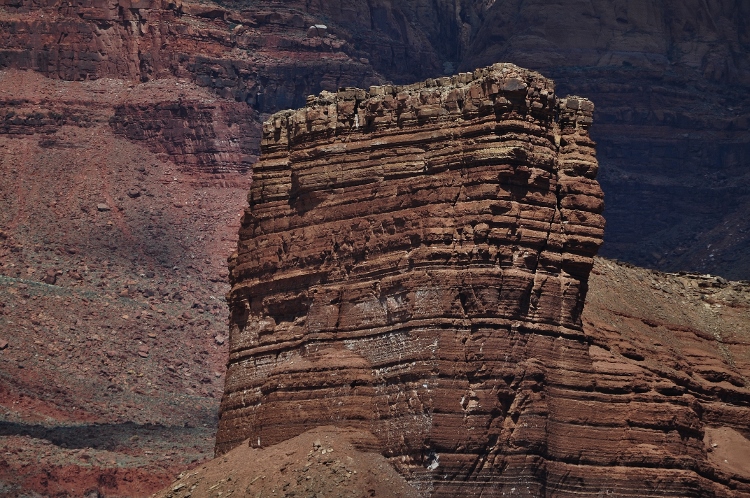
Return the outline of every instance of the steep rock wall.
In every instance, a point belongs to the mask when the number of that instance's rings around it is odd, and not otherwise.
[[[750,8],[747,2],[732,0],[599,1],[481,0],[376,0],[292,1],[266,0],[224,0],[220,3],[159,0],[82,0],[74,3],[49,0],[0,0],[0,66],[36,70],[51,77],[78,80],[111,77],[147,80],[177,76],[193,82],[225,98],[246,102],[263,113],[303,106],[307,95],[350,85],[364,87],[388,81],[403,83],[507,60],[554,77],[561,92],[585,95],[597,103],[595,136],[604,173],[598,178],[608,195],[607,212],[609,228],[602,254],[663,270],[711,272],[735,279],[750,279],[750,228],[745,214],[750,203],[746,188],[750,146],[746,133],[750,119]],[[307,37],[307,27],[321,22],[329,27],[321,36]]]
[[[145,81],[174,77],[182,78],[211,90],[220,97],[245,102],[264,112],[303,105],[306,96],[324,89],[350,85],[369,85],[383,79],[371,70],[369,64],[349,55],[348,40],[332,33],[322,37],[308,38],[306,32],[309,26],[323,21],[298,9],[276,6],[254,5],[252,9],[230,9],[214,4],[160,0],[87,0],[73,4],[59,1],[0,0],[0,68],[32,69],[53,78],[68,80],[89,80],[109,77]]]
[[[500,65],[405,87],[373,87],[368,91],[348,89],[311,98],[304,109],[276,114],[265,124],[261,161],[253,167],[254,181],[242,225],[238,250],[232,261],[230,358],[216,449],[221,454],[249,437],[253,445],[273,444],[325,423],[355,425],[374,432],[383,451],[418,488],[440,497],[523,484],[531,493],[542,492],[547,479],[539,473],[565,471],[546,468],[550,434],[566,424],[552,415],[551,388],[581,389],[569,367],[585,351],[580,317],[593,258],[603,238],[602,193],[595,179],[597,168],[593,142],[587,137],[594,105],[578,97],[557,98],[552,81],[514,65]]]
[[[501,60],[532,68],[555,79],[561,91],[585,95],[597,103],[596,127],[593,132],[603,170],[599,180],[608,196],[606,216],[609,224],[602,254],[667,271],[690,270],[717,274],[734,279],[750,279],[750,254],[747,243],[750,231],[745,215],[749,201],[746,188],[750,150],[747,131],[750,121],[750,3],[730,0],[602,1],[598,2],[574,1],[507,0],[495,2],[484,14],[459,67],[468,69]]]
[[[115,133],[123,135],[133,141],[145,143],[152,152],[165,154],[184,169],[219,173],[233,171],[248,171],[257,158],[260,130],[254,115],[244,104],[231,101],[201,101],[179,98],[168,101],[124,104],[116,106],[114,115],[109,121]]]
[[[144,146],[164,159],[168,158],[186,172],[218,174],[232,172],[247,172],[258,156],[261,130],[257,114],[243,103],[219,98],[205,90],[184,81],[158,80],[137,85],[120,80],[106,79],[84,83],[85,90],[72,82],[48,80],[35,73],[9,70],[0,72],[0,78],[10,85],[29,85],[21,98],[17,95],[0,95],[0,134],[27,139],[39,134],[39,144],[45,148],[57,147],[62,140],[58,136],[65,125],[92,129],[104,124],[114,132]]]

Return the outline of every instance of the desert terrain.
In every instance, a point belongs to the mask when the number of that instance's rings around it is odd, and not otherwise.
[[[600,391],[624,401],[651,392],[648,402],[661,407],[698,403],[710,424],[688,435],[709,449],[704,458],[712,470],[688,463],[696,474],[740,495],[749,489],[747,406],[750,372],[747,226],[748,98],[748,10],[742,2],[666,2],[657,9],[646,2],[625,6],[617,2],[542,5],[533,1],[495,2],[291,2],[45,2],[0,0],[0,401],[0,496],[148,496],[160,490],[205,493],[222,471],[214,456],[219,411],[229,357],[228,258],[237,248],[238,233],[260,147],[263,121],[279,109],[304,107],[308,96],[341,87],[412,83],[508,60],[555,79],[559,95],[578,94],[597,104],[591,135],[596,142],[607,224],[601,258],[595,258],[582,319],[588,357],[601,378]],[[330,479],[355,479],[352,489],[382,496],[408,489],[384,462],[367,433],[345,434],[326,442],[330,429],[270,448],[238,448],[232,472],[245,473],[241,486],[255,486],[264,495],[289,483],[292,491],[330,495]],[[274,466],[242,469],[248,454],[287,456],[296,481]],[[620,410],[601,423],[615,431],[642,423]],[[644,466],[667,461],[655,448],[644,448]],[[225,478],[212,492],[240,490]],[[649,428],[678,438],[675,426]],[[327,29],[309,33],[316,23]]]

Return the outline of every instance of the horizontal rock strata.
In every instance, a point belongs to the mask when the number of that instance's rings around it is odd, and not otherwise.
[[[747,320],[750,288],[746,282],[731,282],[707,275],[665,274],[598,259],[592,271],[583,321],[591,364],[580,362],[570,374],[588,379],[586,389],[564,392],[564,398],[556,402],[558,414],[571,420],[570,432],[558,441],[567,446],[566,453],[578,452],[580,460],[573,472],[587,476],[580,482],[593,489],[609,489],[614,496],[750,496],[750,355],[750,329],[740,324]]]
[[[178,77],[211,91],[220,97],[247,103],[263,114],[303,106],[307,95],[346,86],[368,87],[388,80],[404,84],[439,74],[471,69],[504,59],[552,76],[566,92],[585,95],[597,103],[597,125],[593,131],[604,173],[597,178],[608,195],[608,235],[603,255],[666,271],[688,270],[713,273],[732,279],[750,279],[750,228],[746,214],[750,208],[745,166],[750,162],[750,48],[750,4],[743,1],[711,2],[672,0],[625,5],[618,0],[582,2],[443,0],[386,1],[382,0],[226,0],[218,4],[183,0],[0,0],[0,68],[32,69],[52,78],[75,80],[118,78],[146,81]]]
[[[184,100],[180,97],[179,101],[168,101],[118,105],[115,109],[115,114],[109,121],[115,133],[123,135],[132,140],[146,144],[152,152],[165,154],[184,169],[215,173],[249,170],[251,164],[257,160],[257,148],[260,128],[253,119],[254,115],[245,104],[228,101],[212,101]]]
[[[244,103],[218,98],[207,91],[185,81],[161,80],[136,85],[122,80],[108,79],[86,82],[71,82],[47,79],[37,73],[12,70],[0,70],[0,80],[9,85],[28,85],[14,96],[0,94],[0,135],[21,139],[31,139],[36,135],[40,146],[48,149],[65,147],[61,131],[66,127],[93,129],[104,124],[113,132],[145,147],[163,159],[167,158],[179,165],[181,170],[196,174],[246,173],[258,158],[261,129],[257,114]]]
[[[373,87],[368,91],[347,89],[310,98],[305,109],[274,114],[265,124],[261,161],[253,167],[254,182],[242,224],[238,251],[231,262],[231,351],[216,452],[223,453],[247,438],[255,445],[270,445],[326,423],[361,426],[377,435],[383,451],[415,486],[436,496],[521,486],[535,494],[543,491],[549,438],[566,430],[567,419],[551,417],[550,395],[556,385],[580,382],[569,370],[571,360],[585,353],[580,317],[590,268],[603,236],[602,194],[595,179],[597,164],[588,131],[593,111],[592,102],[575,97],[557,98],[552,82],[533,72],[505,64],[405,87]]]
[[[330,33],[323,37],[307,38],[306,32],[310,25],[320,22],[319,18],[303,12],[295,6],[282,7],[274,3],[231,8],[214,4],[177,0],[84,0],[73,3],[56,0],[0,0],[0,68],[31,69],[51,78],[67,80],[94,80],[104,78],[119,78],[146,81],[177,77],[208,89],[220,97],[246,103],[263,113],[302,105],[307,94],[342,85],[369,85],[382,79],[374,72],[365,58],[355,54],[346,38]]]

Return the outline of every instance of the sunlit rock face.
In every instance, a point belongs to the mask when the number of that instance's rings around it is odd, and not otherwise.
[[[498,65],[412,85],[346,89],[309,98],[306,108],[274,114],[264,125],[261,160],[252,168],[254,181],[242,225],[238,250],[231,260],[231,350],[216,451],[222,454],[248,437],[253,445],[271,445],[323,424],[354,425],[374,433],[382,451],[416,487],[437,496],[521,486],[531,494],[540,492],[558,462],[546,462],[555,441],[571,428],[554,414],[556,393],[583,389],[592,381],[577,374],[591,365],[580,319],[593,258],[603,239],[602,193],[595,179],[598,167],[589,134],[594,104],[580,97],[557,98],[552,81],[508,63]]]

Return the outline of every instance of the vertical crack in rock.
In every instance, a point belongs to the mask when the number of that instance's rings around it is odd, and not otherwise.
[[[585,371],[590,363],[580,319],[589,273],[603,236],[603,196],[596,179],[597,163],[589,134],[594,105],[579,97],[557,98],[552,81],[509,63],[406,86],[371,87],[368,91],[350,88],[309,98],[305,108],[277,113],[264,124],[261,160],[253,166],[253,182],[241,228],[237,253],[230,258],[232,289],[228,297],[232,311],[228,370],[216,449],[222,454],[246,439],[269,446],[320,425],[337,424],[362,428],[374,433],[378,448],[414,486],[433,496],[496,494],[517,488],[538,497],[551,475],[560,479],[571,469],[553,462],[562,459],[551,443],[566,422],[556,418],[555,398],[580,389],[569,369]]]

